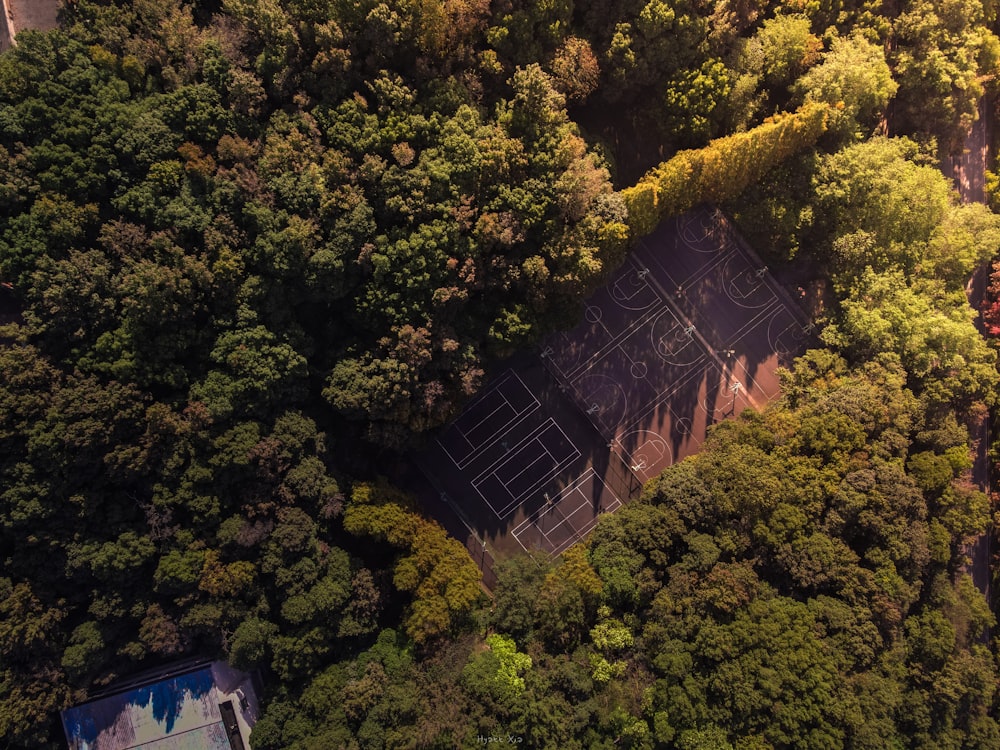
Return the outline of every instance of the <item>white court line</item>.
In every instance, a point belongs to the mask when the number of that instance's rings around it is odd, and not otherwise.
[[[629,404],[628,395],[625,389],[618,380],[602,373],[582,374],[572,385],[578,404],[588,404],[597,403],[593,395],[600,389],[592,389],[585,395],[578,387],[581,380],[588,377],[605,379],[616,386],[621,393],[624,405],[620,422],[613,424],[606,422],[603,417],[604,408],[598,412],[597,417],[604,426],[606,431],[613,434],[619,430],[631,427],[665,401],[670,399],[673,395],[689,382],[703,373],[705,361],[717,365],[708,351],[695,339],[692,345],[696,347],[698,356],[689,363],[676,363],[664,360],[669,367],[681,370],[681,376],[673,379],[664,385],[665,389],[657,392],[647,400],[634,406],[634,416]],[[605,356],[590,363],[588,369],[596,367],[612,352],[607,352]],[[618,349],[631,363],[635,362],[619,343]],[[655,354],[655,350],[651,344],[644,344],[643,349]]]
[[[486,445],[477,447],[470,441],[465,433],[459,428],[453,424],[450,429],[456,433],[472,449],[466,458],[460,460],[456,458],[439,437],[437,440],[438,444],[456,466],[460,469],[464,469]],[[509,402],[501,395],[504,399],[503,403],[498,405],[496,409],[490,413],[482,420],[478,424],[495,415],[505,406],[510,407]]]
[[[586,495],[575,489],[573,494],[581,494],[582,500],[570,513],[566,513],[560,508],[553,508],[552,513],[558,511],[561,516],[560,520],[546,532],[542,532],[543,536],[548,540],[550,534],[562,526],[569,523],[569,521],[577,512],[591,504]],[[560,505],[564,500],[569,499],[570,495],[560,496]]]
[[[590,479],[598,481],[611,496],[611,502],[605,504],[603,512],[613,512],[623,505],[622,501],[606,482],[597,475],[593,467],[588,467],[585,472],[564,488],[553,502],[553,507],[545,509],[533,519],[527,519],[517,526],[511,533],[525,551],[529,550],[520,539],[533,525],[548,546],[553,548],[552,554],[559,554],[588,533],[596,524],[599,514],[581,528],[571,527],[574,531],[569,540],[554,546],[550,543],[549,534],[570,519],[576,513],[592,503],[589,499],[579,488]],[[563,513],[563,519],[547,532],[542,531],[540,524],[544,517],[554,513],[560,504],[574,493],[580,493],[583,499],[570,514]]]
[[[644,279],[643,284],[653,291],[658,301],[643,309],[639,315],[626,317],[629,322],[625,329],[614,336],[603,323],[603,317],[598,321],[610,340],[600,347],[591,349],[590,356],[582,361],[576,363],[566,371],[562,369],[552,356],[547,357],[553,367],[565,382],[573,383],[582,370],[589,369],[591,363],[602,358],[604,354],[612,350],[638,330],[657,317],[660,311],[664,309],[670,309],[657,287]],[[626,261],[633,267],[631,272],[638,273],[639,267],[631,257]],[[609,292],[609,296],[619,309],[616,313],[623,309],[614,299],[613,293]],[[562,335],[569,339],[576,328]]]
[[[623,346],[636,333],[642,334],[641,339],[648,338],[642,330],[629,330],[621,335],[578,367],[569,384],[575,389],[580,380],[584,378],[599,375],[620,384],[618,380],[602,373],[590,373],[593,369],[617,351],[623,355],[629,362],[630,366],[637,363]],[[698,340],[693,337],[691,343],[700,353],[689,363],[673,363],[663,359],[651,343],[644,343],[636,348],[640,349],[643,354],[651,354],[662,361],[666,361],[676,367],[687,367],[696,363],[707,351]],[[653,325],[661,317],[663,312],[669,313],[679,325],[683,323],[668,305],[661,302],[652,321],[642,321],[650,324],[647,329],[653,331]]]
[[[736,248],[732,246],[714,254],[709,260],[698,266],[690,277],[678,280],[672,275],[670,271],[660,260],[657,251],[644,240],[639,240],[636,251],[645,250],[648,258],[661,272],[659,276],[654,276],[654,281],[658,282],[664,278],[669,279],[672,284],[680,284],[686,292],[694,290],[697,283],[710,273],[715,267],[730,260],[733,256],[737,255]],[[673,289],[665,289],[665,292],[674,293]],[[656,284],[653,285],[655,291]]]
[[[535,468],[537,464],[547,458],[553,464],[557,464],[558,462],[549,450],[547,446],[540,442],[536,437],[535,442],[538,442],[545,454],[538,454],[531,462],[524,465],[521,471],[507,479],[507,481],[501,482],[506,489],[510,483],[512,484],[531,469]],[[495,472],[492,476],[496,477]]]
[[[589,357],[578,363],[565,372],[558,365],[551,355],[548,359],[566,382],[571,382],[577,379],[582,369],[589,369],[593,362],[601,358],[607,353],[614,350],[624,340],[628,338],[637,330],[650,322],[650,318],[656,318],[658,312],[667,307],[658,294],[658,301],[642,312],[640,316],[635,317],[626,329],[615,336],[611,336],[610,331],[601,323],[609,338],[608,342],[601,346],[593,349]]]
[[[541,357],[544,367],[554,372],[557,381],[569,381],[569,376],[556,361],[552,355],[559,351],[554,340],[551,338],[546,340],[548,349],[553,351],[546,355]],[[559,333],[557,337],[568,339],[567,333]]]
[[[609,297],[621,309],[630,312],[636,312],[646,309],[649,305],[641,307],[631,307],[626,304],[645,291],[652,291],[654,298],[659,299],[659,292],[645,279],[651,271],[646,267],[638,263],[630,256],[627,260],[627,266],[623,266],[621,271],[612,279],[608,283],[606,287]],[[618,292],[623,289],[629,291],[622,282],[632,281],[633,277],[639,281],[638,285],[633,284],[631,288],[631,294],[624,294],[620,296]]]
[[[548,417],[542,424],[538,426],[529,434],[513,445],[509,446],[507,451],[495,460],[479,473],[476,478],[472,480],[473,484],[482,480],[489,475],[495,474],[500,466],[509,462],[512,460],[512,455],[516,453],[530,442],[536,439],[551,426],[558,426],[552,417]]]
[[[692,333],[686,333],[688,327],[677,318],[673,312],[667,307],[666,311],[673,322],[666,330],[659,324],[664,316],[658,317],[649,328],[649,336],[643,347],[646,351],[651,352],[661,361],[671,366],[678,367],[685,367],[693,365],[703,358],[707,352],[701,344]],[[674,341],[680,344],[675,350],[671,345]],[[687,350],[693,349],[693,354]],[[693,322],[687,325],[694,326]]]
[[[747,261],[746,256],[740,256],[740,260],[744,261],[747,269],[739,273],[730,273],[730,264],[727,260],[726,268],[722,270],[726,295],[732,303],[744,309],[754,309],[766,306],[772,301],[778,299],[778,295],[768,282],[768,273],[765,267],[761,276],[760,269],[755,270]],[[744,304],[741,300],[745,301],[758,294],[762,287],[770,298],[759,304]],[[745,293],[740,284],[741,278],[753,284]]]
[[[481,403],[493,393],[497,393],[503,400],[503,404],[498,405],[495,410],[474,424],[469,430],[470,433],[497,413],[505,405],[513,411],[513,416],[495,430],[490,438],[477,446],[469,440],[466,433],[457,425],[461,420],[461,416],[453,422],[449,430],[454,430],[473,449],[465,459],[457,460],[441,440],[437,439],[439,446],[459,469],[464,469],[487,449],[502,440],[504,436],[540,407],[540,401],[512,368],[502,375],[491,389],[479,397],[467,407],[466,411]],[[530,397],[531,402],[523,411],[518,411],[500,389],[504,384],[516,380],[525,393]]]
[[[499,519],[505,518],[528,497],[582,454],[574,443],[551,417],[506,454],[485,470],[470,483],[480,497]],[[520,449],[527,446],[531,442],[536,442],[544,452],[555,464],[545,475],[515,497],[507,489],[507,483],[501,480],[498,473],[503,466],[511,462]],[[541,438],[543,434],[553,427],[559,431],[566,442],[572,449],[572,454],[557,461]],[[498,511],[479,487],[490,478],[494,478],[498,484],[504,488],[511,500]],[[529,466],[534,466],[538,459],[545,457],[537,453],[537,459]],[[514,476],[519,476],[527,470],[526,468]]]
[[[741,327],[735,330],[730,337],[724,340],[718,335],[719,340],[714,342],[712,347],[708,348],[703,345],[701,347],[706,354],[712,354],[722,347],[731,347],[741,341],[751,332],[763,323],[768,322],[781,311],[787,309],[780,298],[775,297],[769,305],[758,309],[752,317],[744,318]],[[708,343],[708,336],[716,337],[716,331],[709,329],[707,334],[696,327],[697,334]],[[724,364],[717,356],[716,355],[717,363]]]
[[[509,406],[514,413],[514,418],[522,415],[528,413],[539,405],[539,401],[519,376],[517,372],[511,368],[501,382],[498,382],[493,392],[498,393],[503,399],[505,405]],[[530,398],[531,402],[524,410],[519,411],[511,402],[507,395],[502,389],[503,386],[516,380],[523,391]],[[489,419],[499,408],[480,420],[473,425],[466,431],[459,430],[465,439],[472,445],[471,441],[468,441],[467,434],[476,429]],[[502,428],[495,431],[500,432],[506,431]],[[456,426],[461,417],[455,422]]]
[[[782,338],[786,333],[791,332],[790,337],[797,346],[807,342],[814,338],[816,326],[810,323],[805,325],[802,324],[794,311],[788,309],[788,304],[783,306],[788,318],[786,324],[782,327],[778,333],[772,336],[773,327],[777,318],[777,315],[769,321],[768,328],[768,340],[772,347],[776,347],[776,341]]]
[[[602,354],[587,361],[584,370],[575,379],[572,386],[582,402],[592,402],[593,398],[589,394],[585,396],[577,387],[579,381],[586,377],[601,376],[616,384],[626,399],[623,421],[616,425],[609,425],[598,415],[606,430],[627,429],[634,426],[665,402],[671,399],[673,395],[703,370],[702,365],[706,358],[718,367],[721,376],[722,368],[710,358],[711,352],[698,340],[691,341],[699,354],[692,362],[680,364],[667,361],[671,366],[684,369],[682,377],[672,380],[666,388],[644,404],[636,404],[634,416],[630,416],[625,390],[618,381],[602,373],[598,373],[591,375],[589,371],[595,368],[617,348],[631,363],[635,362],[622,345],[628,336],[623,335],[609,346]],[[745,321],[728,342],[723,342],[727,347],[737,344],[764,322],[769,322],[786,308],[779,298],[775,297],[770,304],[762,309],[758,309],[755,315]],[[658,356],[652,344],[648,343],[643,346],[652,354]],[[666,305],[677,323],[681,323],[681,319]],[[756,402],[748,395],[751,405],[756,406]]]
[[[509,408],[516,413],[509,401],[503,393],[498,391],[493,391],[500,396],[502,402],[497,404],[496,408],[470,427],[468,432],[472,432],[484,423],[493,417],[505,407]],[[475,450],[476,446],[468,437],[468,433],[456,424],[452,427],[468,445]]]
[[[590,478],[596,478],[603,482],[597,475],[592,465],[564,488],[562,489],[553,502],[554,505],[558,504],[562,499],[570,493],[574,492]],[[553,508],[548,508],[537,514],[535,522],[530,518],[526,519],[514,529],[511,533],[516,536],[528,527],[532,525],[537,525],[537,521],[549,513],[553,512]],[[616,499],[617,494],[612,493]]]
[[[731,347],[744,339],[750,333],[756,329],[763,323],[769,324],[772,319],[780,312],[786,309],[784,305],[780,299],[776,297],[769,306],[759,310],[756,315],[745,320],[743,325],[733,333],[733,338],[726,342],[721,342],[726,346]],[[770,341],[768,338],[768,344],[770,347]]]
[[[597,402],[594,397],[596,393],[610,385],[620,391],[627,404],[627,396],[621,382],[614,376],[600,372],[588,372],[583,374],[571,384],[580,401],[587,404],[588,408],[593,405],[599,406],[601,411],[608,405]],[[589,388],[585,391],[579,387],[585,381],[596,381],[600,383],[596,388]],[[591,369],[602,362],[614,352],[608,352],[605,356],[593,363]]]
[[[676,222],[676,237],[682,241],[691,249],[701,253],[711,252],[714,248],[701,249],[696,246],[708,238],[718,242],[726,242],[728,236],[718,237],[719,234],[728,235],[730,228],[727,221],[713,214],[706,218],[700,210],[681,217]],[[707,218],[709,223],[704,223]],[[700,231],[700,236],[696,233]]]
[[[572,454],[559,460],[550,452],[548,447],[537,437],[536,442],[541,446],[552,465],[544,475],[530,484],[528,488],[524,490],[516,497],[511,494],[508,488],[507,482],[502,481],[497,474],[492,474],[499,484],[503,486],[511,499],[498,515],[502,518],[507,516],[515,509],[524,503],[526,499],[534,494],[549,481],[573,461],[577,459],[581,454],[574,444],[570,441],[573,450]],[[536,465],[543,457],[539,456],[531,465],[515,475],[519,478],[527,469]],[[479,486],[474,486],[478,493],[482,496]]]
[[[580,528],[574,527],[575,531],[573,536],[569,539],[561,544],[555,547],[552,554],[558,555],[587,535],[598,523],[600,513],[590,521]],[[615,496],[615,499],[607,506],[603,512],[608,513],[612,513],[616,511],[623,505],[622,501]],[[546,542],[548,538],[546,534]]]
[[[662,391],[655,397],[645,404],[640,406],[631,420],[622,423],[618,427],[623,430],[633,428],[645,419],[652,421],[651,415],[655,416],[655,412],[663,404],[670,401],[677,392],[694,378],[700,378],[704,373],[706,368],[693,366],[706,362],[709,367],[713,367],[721,375],[722,371],[714,360],[708,359],[703,355],[699,361],[686,366],[686,370],[682,377],[671,381],[667,390]]]
[[[574,454],[556,463],[551,454],[547,455],[555,463],[544,475],[515,497],[510,492],[505,482],[493,475],[499,485],[503,487],[510,499],[507,504],[498,511],[484,494],[479,485],[474,485],[474,488],[479,495],[500,519],[506,518],[517,508],[525,503],[526,499],[532,496],[541,488],[580,455],[578,451]],[[536,465],[537,460],[531,464]],[[542,459],[540,455],[538,460]]]

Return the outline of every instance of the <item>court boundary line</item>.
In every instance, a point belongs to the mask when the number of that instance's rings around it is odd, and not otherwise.
[[[671,400],[675,394],[695,377],[714,369],[720,381],[735,375],[735,365],[722,360],[717,347],[712,347],[695,323],[706,318],[704,306],[696,305],[691,317],[668,296],[657,274],[646,274],[642,280],[659,297],[659,304],[654,304],[613,339],[565,373],[549,355],[541,357],[561,387],[568,386],[578,407],[604,438],[613,439],[620,433],[633,428],[653,411]],[[622,345],[632,336],[637,328],[650,324],[663,315],[664,309],[671,314],[676,324],[692,326],[692,339],[699,351],[699,356],[689,363],[677,364],[663,358],[651,342],[647,345],[651,354],[672,366],[687,369],[685,376],[669,383],[669,390],[659,392],[645,404],[640,404],[631,420],[627,418],[628,405],[622,421],[615,425],[606,425],[599,411],[596,415],[588,413],[590,400],[577,388],[578,382],[617,349],[634,365],[635,361]],[[772,274],[766,270],[755,253],[747,252],[728,219],[721,211],[715,210],[710,214],[711,226],[720,230],[712,240],[720,245],[685,283],[693,283],[703,279],[714,271],[719,274],[722,288],[716,291],[726,296],[731,304],[754,313],[751,317],[741,319],[741,325],[719,346],[731,349],[759,327],[767,338],[768,351],[779,357],[768,336],[770,325],[786,309],[793,320],[797,320],[802,312],[780,289]],[[769,297],[763,305],[749,308],[733,297],[730,288],[739,276],[728,273],[731,263],[738,260],[747,265],[744,274],[754,273],[754,267],[764,268],[765,272],[751,294],[763,287]],[[647,257],[637,258],[635,253],[627,261],[634,273],[640,263],[651,259],[663,275],[672,280],[672,276],[645,238],[636,243]],[[746,386],[739,397],[750,407],[759,408],[757,400]],[[697,251],[682,234],[683,227],[678,227],[677,239]],[[626,390],[617,379],[604,375],[627,397]]]
[[[475,478],[471,500],[478,496],[499,520],[509,519],[502,536],[513,535],[521,549],[533,519],[536,527],[534,537],[547,552],[558,554],[590,533],[607,507],[614,512],[637,494],[636,490],[647,478],[645,471],[635,472],[633,452],[614,444],[618,435],[625,436],[649,420],[649,414],[665,405],[669,409],[671,426],[648,430],[668,448],[667,466],[676,462],[673,447],[678,439],[697,448],[703,437],[691,427],[679,433],[676,428],[682,419],[671,406],[680,389],[690,388],[693,377],[712,381],[710,389],[716,391],[711,411],[700,397],[696,403],[712,422],[732,416],[725,408],[733,397],[744,407],[757,405],[746,390],[730,394],[727,387],[740,378],[760,394],[772,394],[770,377],[762,377],[759,385],[743,377],[748,374],[746,360],[725,356],[724,347],[749,340],[763,344],[748,346],[745,352],[751,363],[801,352],[815,336],[804,326],[800,335],[794,324],[803,320],[804,311],[771,272],[762,273],[760,284],[753,286],[747,297],[736,297],[738,282],[752,284],[751,273],[766,270],[726,215],[716,208],[702,207],[692,219],[678,223],[673,244],[667,239],[655,249],[644,241],[637,242],[642,253],[627,256],[625,274],[617,274],[604,290],[598,305],[597,324],[572,337],[563,332],[558,337],[566,342],[566,360],[575,359],[564,374],[557,362],[541,360],[545,391],[555,384],[563,394],[559,401],[576,419],[587,406],[574,385],[602,364],[630,363],[620,372],[613,369],[608,381],[624,392],[623,383],[642,394],[651,393],[648,404],[643,409],[637,396],[626,394],[627,400],[635,402],[636,414],[607,430],[599,416],[582,420],[604,438],[611,431],[609,460],[616,463],[600,476],[590,461],[576,463],[581,455],[580,446],[592,449],[591,442],[555,410],[556,419],[545,417],[550,411],[538,399],[548,403],[541,390],[528,390],[518,370],[509,367],[500,377],[517,377],[532,403],[496,431],[488,429],[498,412],[515,411],[511,402],[526,403],[519,392],[511,397],[504,390],[514,390],[506,379],[494,384],[500,395],[497,407],[478,419],[466,432],[458,428],[451,442],[452,449],[470,449],[470,454],[459,462],[441,441],[437,440],[442,469],[460,472],[449,480],[469,487],[469,475],[488,463],[489,467]],[[664,310],[670,312],[675,325],[691,325],[697,356],[691,363],[679,364],[663,358],[649,335],[635,342],[636,331],[651,325]],[[680,299],[666,290],[673,278],[665,265],[672,253],[689,250],[696,255],[679,260],[674,273],[695,267],[692,279],[708,281],[699,285],[703,294]],[[656,378],[645,384],[633,372],[637,361],[658,363],[659,359],[669,364],[666,374],[680,369],[683,378]],[[713,295],[733,308],[734,314],[718,331],[712,323]],[[533,439],[538,443],[524,452],[528,459],[516,461],[513,468],[505,465],[514,458],[503,439],[507,438],[521,450]],[[693,322],[705,322],[705,331],[714,339],[717,333],[727,331],[729,341],[712,347]],[[596,347],[586,342],[592,332],[598,337],[610,336],[609,326],[621,327],[605,346]],[[584,513],[576,495],[596,504],[597,499],[611,498],[591,515]],[[553,509],[530,493],[547,489],[558,497]],[[770,298],[762,305],[752,308],[741,303],[765,292],[759,286],[765,286]],[[531,470],[545,460],[551,465],[542,479],[532,480]],[[510,502],[498,513],[482,491],[494,498],[511,498]],[[628,306],[633,299],[649,299],[647,289],[653,293],[651,305],[636,310]],[[554,459],[553,450],[564,450],[573,469]],[[549,535],[571,532],[570,540],[556,545]],[[524,469],[505,482],[494,472]],[[527,489],[514,498],[508,487],[518,486],[526,479]],[[729,265],[744,265],[743,272],[730,277],[725,273]],[[473,447],[469,435],[485,434],[480,445]],[[578,530],[572,524],[579,513],[586,519]],[[556,525],[543,533],[540,524],[551,520]],[[793,344],[792,350],[779,349],[775,342]],[[619,292],[635,291],[627,300],[619,299]],[[663,381],[669,390],[652,394]],[[660,273],[649,272],[643,260],[654,258],[648,265]],[[632,353],[632,343],[639,343],[639,353]],[[581,490],[593,477],[600,481]],[[572,479],[578,465],[585,470]],[[544,432],[555,426],[560,434]],[[575,508],[565,514],[560,506]],[[517,517],[524,520],[511,529]],[[480,403],[483,413],[491,406]],[[740,312],[752,312],[750,320]],[[460,518],[471,532],[472,525]],[[700,424],[702,415],[692,417]],[[482,398],[496,398],[485,392]],[[505,443],[500,453],[497,443]],[[612,319],[611,314],[626,314]]]
[[[675,464],[674,452],[669,439],[658,433],[647,430],[634,430],[630,432],[624,432],[615,439],[621,450],[619,457],[630,471],[637,477],[639,472],[644,470],[634,468],[638,465],[636,462],[638,450],[647,444],[657,440],[662,442],[669,460],[668,466]],[[647,439],[633,450],[628,449],[623,439],[633,435],[638,435],[644,432],[655,436],[655,439]],[[672,422],[677,421],[687,420],[687,417],[680,417],[669,407]]]
[[[751,332],[756,328],[763,323],[769,323],[784,307],[780,300],[776,299],[765,308],[757,308],[756,313],[751,317],[744,318],[741,326],[733,331],[731,338],[720,342],[720,346],[731,347],[739,343]],[[695,330],[699,330],[696,325]]]
[[[541,357],[547,369],[553,369],[557,380],[561,382],[571,382],[582,369],[589,369],[589,363],[615,348],[632,333],[645,325],[650,317],[654,317],[665,308],[661,299],[660,302],[653,305],[621,332],[612,337],[606,327],[601,323],[602,327],[609,336],[610,340],[605,344],[592,350],[592,354],[581,362],[574,365],[570,370],[564,371],[545,349],[557,350],[548,342],[541,352]]]
[[[768,306],[775,302],[782,303],[775,290],[767,282],[768,270],[766,266],[761,266],[755,270],[748,261],[746,271],[741,274],[726,275],[724,292],[732,303],[744,309],[751,310]],[[737,298],[734,292],[739,291],[738,281],[740,277],[756,277],[757,283],[753,286],[748,295]],[[744,304],[741,300],[746,300],[762,289],[767,292],[769,297],[763,304],[755,305]],[[727,262],[725,271],[728,271],[729,262],[733,259],[738,258],[745,261],[750,260],[738,252],[734,252],[731,258]]]
[[[472,449],[468,457],[459,462],[454,457],[439,437],[435,439],[439,446],[458,469],[463,470],[482,455],[486,450],[499,442],[532,414],[539,409],[541,405],[539,399],[524,382],[513,368],[509,368],[506,372],[501,375],[489,390],[465,407],[466,411],[484,401],[492,393],[499,393],[508,407],[514,408],[507,397],[499,390],[502,384],[509,381],[511,376],[516,379],[527,394],[531,397],[532,403],[526,410],[516,413],[513,419],[508,422],[502,427],[492,432],[491,437],[476,447],[469,441],[466,433],[457,427],[457,420],[448,428],[455,430]],[[475,428],[479,426],[500,409],[502,405],[475,424]]]
[[[618,494],[596,471],[591,465],[560,491],[558,497],[552,501],[551,507],[545,507],[539,512],[526,519],[509,532],[527,553],[528,548],[521,539],[521,535],[533,525],[544,542],[546,551],[553,556],[560,554],[588,534],[596,525],[603,513],[613,513],[625,504]],[[557,545],[550,544],[549,533],[564,524],[568,524],[570,517],[591,502],[586,499],[569,514],[560,512],[562,519],[546,533],[538,526],[543,517],[554,514],[560,504],[571,494],[579,491],[580,487],[591,479],[597,480],[612,497],[612,501],[587,524],[581,529],[568,525],[573,531],[569,540]]]
[[[727,213],[717,206],[713,205],[711,209],[713,216],[719,224],[723,226],[732,243],[754,263],[763,266],[763,262],[759,255],[736,229],[736,223]],[[804,327],[812,322],[808,315],[781,284],[774,278],[773,274],[768,273],[765,278],[776,294],[797,321]]]
[[[627,413],[617,425],[606,428],[597,425],[594,419],[590,420],[602,435],[609,439],[615,436],[619,430],[631,428],[640,419],[647,415],[659,405],[672,398],[677,391],[705,372],[705,366],[719,365],[704,351],[696,362],[683,366],[685,370],[683,376],[672,380],[667,385],[668,390],[660,390],[648,401],[638,406],[634,416],[629,419]],[[586,400],[576,387],[575,382],[571,387],[574,394],[579,394],[579,398],[575,400],[578,405]],[[620,390],[624,391],[618,381],[614,381]],[[588,415],[585,410],[583,414],[589,418],[594,415]],[[704,361],[704,366],[697,367],[694,365],[702,365]],[[604,433],[605,428],[609,434]]]
[[[665,302],[662,294],[658,287],[649,282],[648,275],[642,278],[644,285],[652,291],[657,300],[645,309],[641,311],[633,311],[615,302],[619,309],[628,312],[641,312],[637,316],[627,318],[630,322],[623,330],[613,336],[603,322],[603,316],[595,322],[601,326],[610,338],[609,342],[599,347],[595,347],[590,350],[590,356],[565,371],[550,355],[545,353],[545,349],[553,348],[548,338],[542,348],[542,359],[548,370],[550,364],[558,381],[570,382],[575,376],[577,371],[584,367],[597,356],[614,347],[630,333],[646,324],[648,317],[660,311]],[[643,270],[635,262],[631,255],[626,261],[632,268],[631,272],[637,275]],[[596,307],[603,312],[603,307],[592,305],[588,301],[585,307]],[[557,336],[568,336],[569,331],[558,332]],[[609,286],[615,282],[609,281]],[[613,295],[609,293],[614,303]]]
[[[469,482],[479,496],[501,521],[525,503],[525,499],[583,454],[575,443],[552,417],[548,417],[543,423],[494,462]],[[508,484],[499,478],[496,473],[500,467],[510,462],[513,458],[512,454],[532,441],[538,441],[545,453],[556,464],[543,477],[533,482],[529,487],[516,497],[507,489]],[[538,438],[552,427],[557,428],[572,449],[574,454],[557,462],[544,441]],[[492,504],[479,487],[491,476],[505,489],[512,500],[499,511]],[[529,467],[525,467],[517,476]]]
[[[638,241],[636,247],[636,254],[644,250],[648,260],[652,261],[660,270],[661,276],[665,276],[672,283],[677,284],[680,289],[690,288],[710,274],[712,270],[739,255],[738,248],[731,245],[717,252],[702,264],[687,278],[677,279],[661,261],[658,252],[646,242],[647,237]],[[664,295],[667,290],[660,285],[658,278],[654,274],[654,281]]]
[[[630,255],[627,262],[631,269],[625,273],[618,273],[615,278],[609,281],[606,287],[609,296],[618,309],[629,312],[638,313],[655,304],[659,299],[659,295],[655,288],[646,281],[650,269],[635,262]],[[656,301],[642,308],[629,307],[623,303],[629,301],[639,294],[642,289],[647,289],[652,292]],[[614,293],[620,288],[619,284],[626,279],[630,279],[633,275],[641,282],[641,286],[635,287],[635,292],[624,300]],[[622,269],[626,269],[623,264]]]
[[[675,335],[674,338],[679,341],[686,339],[685,344],[676,351],[665,354],[659,346],[653,342],[653,336],[657,332],[655,327],[662,316],[658,316],[652,322],[649,332],[648,350],[661,360],[669,365],[677,367],[686,367],[695,364],[704,357],[706,353],[698,347],[698,343],[693,336],[685,333],[686,329],[683,322],[675,316],[674,312],[669,307],[664,306],[663,311],[669,314],[675,324],[670,327],[669,332],[678,330],[683,338]],[[699,355],[689,362],[675,361],[669,358],[684,351],[693,344]],[[662,342],[667,339],[668,333],[661,334],[656,341]]]

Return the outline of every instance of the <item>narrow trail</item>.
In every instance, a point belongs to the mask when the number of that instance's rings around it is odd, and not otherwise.
[[[986,203],[985,184],[985,174],[988,157],[989,142],[988,138],[989,122],[988,124],[989,108],[986,101],[986,96],[980,101],[978,118],[973,125],[965,140],[962,153],[958,155],[948,156],[943,159],[942,168],[946,176],[953,180],[964,203]]]
[[[2,7],[0,14],[0,52],[10,49],[15,43],[14,39],[17,33],[25,29],[47,30],[58,27],[59,0],[0,0]]]
[[[0,53],[4,52],[12,47],[14,34],[13,20],[9,0],[2,0],[2,10],[0,10]]]
[[[992,103],[984,96],[979,103],[979,116],[965,140],[962,154],[942,158],[942,169],[946,176],[953,180],[964,203],[986,203],[985,175],[989,154]],[[990,495],[990,417],[985,415],[969,425],[975,453],[971,479],[977,488]],[[992,608],[991,587],[992,572],[991,568],[993,540],[992,530],[988,530],[968,547],[973,582],[984,595]],[[989,267],[981,267],[967,283],[966,291],[971,306],[978,310],[982,301],[989,275]],[[989,642],[991,634],[988,630],[984,639]]]

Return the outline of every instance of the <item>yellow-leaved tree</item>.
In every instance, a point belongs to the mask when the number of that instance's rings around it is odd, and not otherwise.
[[[449,632],[453,621],[467,613],[480,595],[481,572],[460,542],[448,536],[444,529],[435,522],[424,518],[414,509],[412,499],[407,495],[384,484],[361,483],[355,486],[343,518],[344,527],[350,534],[375,538],[401,550],[393,566],[393,581],[398,590],[412,594],[413,598],[404,616],[404,625],[407,633],[419,646]]]

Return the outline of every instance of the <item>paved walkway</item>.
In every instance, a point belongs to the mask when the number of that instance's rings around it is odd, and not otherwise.
[[[942,172],[953,180],[963,203],[986,203],[985,175],[989,154],[992,102],[985,97],[980,101],[979,116],[965,140],[963,154],[942,158]],[[973,483],[989,496],[991,463],[989,456],[990,442],[989,415],[969,423],[975,460],[972,472]],[[977,539],[967,550],[971,561],[971,572],[974,583],[984,595],[992,608],[991,590],[992,568],[992,532],[988,531]],[[977,270],[967,284],[966,291],[971,306],[978,311],[982,301],[990,270],[989,265]],[[984,637],[988,643],[989,635],[988,631]]]
[[[988,155],[988,108],[985,97],[980,103],[979,115],[965,141],[962,154],[944,157],[941,170],[953,180],[964,203],[986,203],[985,174]]]
[[[46,30],[58,27],[58,20],[59,0],[2,0],[2,13],[0,13],[0,53],[14,45],[14,39],[17,33],[26,29]]]

